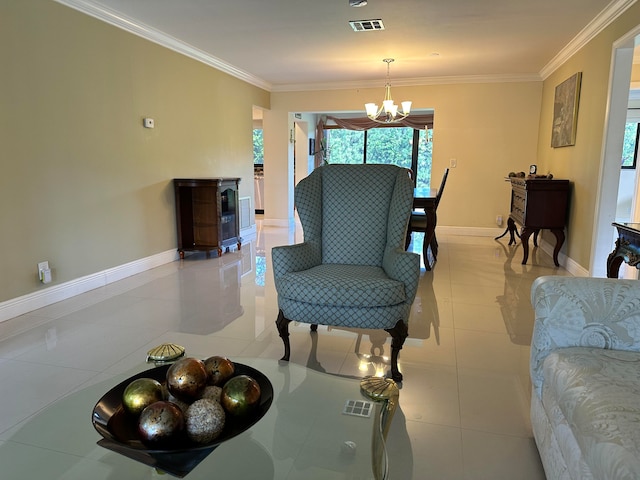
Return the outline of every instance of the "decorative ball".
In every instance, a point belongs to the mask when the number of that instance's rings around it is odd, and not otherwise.
[[[140,415],[138,422],[138,431],[141,441],[147,446],[156,448],[173,446],[179,442],[184,432],[184,416],[182,410],[176,405],[168,401],[158,401],[146,407]]]
[[[228,380],[222,388],[221,403],[225,410],[229,413],[236,416],[241,416],[251,412],[257,405],[261,396],[261,390],[257,381],[248,375],[239,375]]]
[[[235,369],[233,362],[227,358],[222,356],[213,356],[204,360],[204,364],[208,375],[208,384],[211,385],[222,386],[227,380],[233,376]]]
[[[209,399],[214,401],[220,403],[221,399],[222,389],[221,387],[217,386],[208,385],[204,390],[203,394],[202,394],[201,398],[205,399]]]
[[[166,376],[167,386],[170,393],[177,398],[186,402],[190,403],[200,397],[207,383],[207,373],[204,364],[201,360],[191,357],[187,357],[179,360],[172,364],[167,371]]]
[[[185,419],[186,431],[188,438],[197,443],[202,444],[210,443],[222,432],[225,422],[225,411],[219,403],[209,399],[200,399],[190,405],[185,414]]]
[[[140,414],[145,408],[155,402],[166,399],[163,386],[157,381],[151,378],[139,378],[128,384],[123,393],[122,402],[124,409],[129,413],[136,416]]]

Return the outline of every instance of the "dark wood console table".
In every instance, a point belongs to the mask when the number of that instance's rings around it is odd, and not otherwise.
[[[554,265],[559,266],[558,253],[564,242],[565,238],[564,228],[566,224],[567,210],[570,187],[569,180],[560,180],[530,177],[526,178],[516,177],[509,177],[512,189],[510,213],[507,223],[507,230],[495,240],[503,237],[508,231],[510,235],[509,245],[516,243],[515,235],[520,236],[524,251],[522,264],[526,264],[529,252],[528,239],[534,233],[534,245],[537,246],[537,237],[540,229],[549,229],[557,239],[553,254]],[[518,235],[516,223],[522,226],[522,232]]]
[[[241,240],[239,233],[238,185],[241,178],[197,178],[195,179],[174,179],[178,241],[178,250],[180,258],[184,258],[184,251],[205,251],[208,256],[211,251],[215,251],[219,257],[223,251],[234,245],[241,249]]]
[[[640,223],[613,223],[612,225],[617,228],[618,235],[613,252],[608,256],[607,263],[607,278],[618,278],[619,270],[620,266],[623,261],[629,265],[639,268],[640,264]]]

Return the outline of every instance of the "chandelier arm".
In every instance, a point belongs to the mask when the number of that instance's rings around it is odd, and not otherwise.
[[[377,123],[383,124],[398,123],[410,115],[410,110],[411,102],[402,102],[403,112],[398,111],[398,107],[394,103],[391,96],[390,67],[390,63],[395,60],[392,58],[386,58],[382,60],[387,64],[387,76],[385,84],[385,95],[382,105],[375,115],[375,117],[368,109],[367,113],[367,117],[371,120]],[[367,109],[374,105],[373,103],[364,105]]]
[[[382,124],[400,123],[402,120],[409,116],[409,114],[398,113],[396,117],[389,119],[390,116],[386,116],[383,120],[379,120],[380,112],[375,118],[368,116],[369,119],[377,123]]]

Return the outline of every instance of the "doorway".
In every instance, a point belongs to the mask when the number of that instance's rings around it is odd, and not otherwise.
[[[620,164],[622,156],[623,139],[629,100],[630,82],[636,44],[640,43],[640,24],[634,29],[614,43],[609,86],[609,92],[604,137],[601,167],[599,173],[600,182],[598,187],[590,263],[590,275],[596,277],[606,277],[606,259],[613,248],[615,233],[611,224],[615,221],[620,177]]]

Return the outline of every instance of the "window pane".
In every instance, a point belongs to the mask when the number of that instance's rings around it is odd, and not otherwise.
[[[328,163],[335,163],[356,164],[363,163],[364,159],[364,132],[342,129],[325,129],[326,138],[326,142],[328,153],[327,159]]]
[[[638,123],[634,122],[626,123],[623,147],[622,160],[622,168],[635,168],[635,161],[636,143],[638,135]]]
[[[254,160],[254,164],[263,164],[264,158],[263,133],[263,129],[253,129],[253,146]]]
[[[426,131],[422,128],[420,131],[418,152],[417,173],[417,182],[416,186],[419,188],[431,188],[432,166],[433,129]],[[439,186],[434,184],[433,187],[436,188]]]
[[[411,169],[413,129],[406,127],[401,127],[397,128],[377,128],[367,131],[366,159],[366,163],[387,164],[392,164]]]

